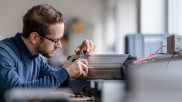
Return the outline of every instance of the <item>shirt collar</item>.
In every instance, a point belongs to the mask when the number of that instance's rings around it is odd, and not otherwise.
[[[28,59],[32,60],[36,58],[38,55],[32,55],[30,51],[28,49],[21,37],[21,33],[18,32],[13,38],[14,42],[15,42],[18,49],[22,58],[24,59],[22,60]]]

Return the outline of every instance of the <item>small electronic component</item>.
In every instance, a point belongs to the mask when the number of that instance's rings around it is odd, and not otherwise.
[[[68,57],[66,63],[70,63],[73,62],[79,58],[84,58],[85,55],[87,51],[86,50],[83,50],[79,51],[75,54]]]
[[[178,51],[182,50],[182,35],[172,35],[168,37],[167,38],[167,52],[172,54],[173,53],[177,52]]]

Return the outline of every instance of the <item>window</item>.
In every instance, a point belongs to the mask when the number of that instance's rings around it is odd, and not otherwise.
[[[168,0],[168,23],[169,21],[168,26],[168,31],[169,33],[182,35],[182,1],[180,0]]]

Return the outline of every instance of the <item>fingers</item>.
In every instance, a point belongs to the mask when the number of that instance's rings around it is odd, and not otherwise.
[[[80,46],[76,48],[75,52],[79,52],[78,51],[86,49],[88,55],[91,55],[92,52],[95,51],[96,47],[95,42],[94,44],[91,40],[85,39],[87,40],[84,40]]]
[[[74,66],[75,67],[71,69],[75,70],[75,77],[79,77],[79,76],[83,75],[83,77],[86,77],[88,73],[88,63],[86,59],[80,59],[76,60],[73,62]]]
[[[80,75],[84,75],[82,76],[86,77],[88,73],[88,63],[86,59],[78,59],[80,67],[79,66],[80,71]]]
[[[80,46],[75,49],[75,53],[76,53],[81,50],[81,46]]]
[[[73,62],[65,64],[65,65],[62,67],[66,69],[68,73],[70,78],[77,78],[82,75],[84,77],[86,77],[88,73],[88,63],[86,59],[78,59]]]
[[[85,45],[87,53],[87,55],[90,51],[90,46],[91,48],[90,43],[90,41],[87,39],[84,41],[86,45]]]
[[[83,60],[82,58],[82,66],[83,72],[83,76],[86,77],[88,73],[88,63],[86,59]]]
[[[78,60],[82,62],[83,64],[88,65],[88,63],[86,59],[83,59],[79,58]]]
[[[90,54],[91,56],[91,54],[94,50],[95,52],[96,46],[92,41],[89,41],[90,49],[91,50],[87,51],[89,56]]]
[[[84,50],[86,47],[87,52],[88,51],[90,50],[89,45],[89,40],[87,40],[89,39],[85,40],[81,43],[82,44],[75,49],[75,53],[79,51]]]

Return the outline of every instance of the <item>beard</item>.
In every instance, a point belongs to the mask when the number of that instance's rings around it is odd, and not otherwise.
[[[44,57],[49,58],[53,57],[55,55],[56,51],[56,49],[48,51],[47,49],[47,51],[43,49],[40,47],[38,48],[38,52],[44,56]]]

